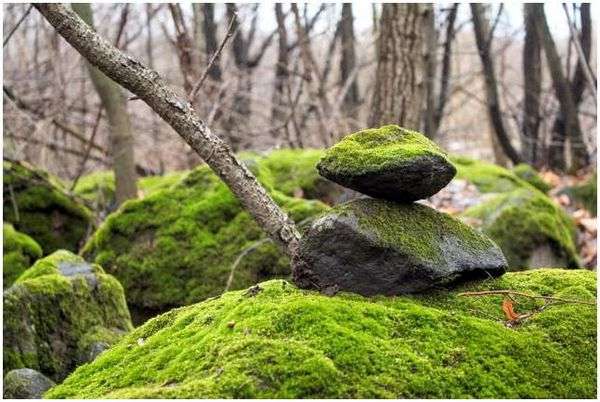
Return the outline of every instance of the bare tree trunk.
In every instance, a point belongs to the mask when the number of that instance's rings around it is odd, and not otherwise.
[[[506,155],[514,164],[519,163],[521,159],[517,151],[512,145],[507,131],[504,124],[501,111],[497,85],[497,80],[494,66],[490,51],[491,47],[491,41],[489,24],[484,14],[483,4],[470,3],[471,8],[476,42],[483,69],[485,84],[487,109],[497,139]]]
[[[284,122],[286,117],[284,112],[285,100],[284,92],[288,86],[289,74],[289,61],[288,38],[287,29],[285,25],[285,17],[281,3],[275,3],[275,13],[277,25],[278,39],[278,52],[275,70],[275,79],[274,90],[272,98],[272,108],[271,115],[274,126]],[[283,132],[283,128],[274,133],[275,137],[280,137],[279,133]]]
[[[552,142],[550,150],[549,161],[551,167],[560,170],[566,169],[565,152],[565,141],[567,136],[566,127],[566,120],[560,111],[554,122],[552,130]],[[589,63],[591,48],[591,16],[589,3],[582,3],[580,11],[581,15],[581,31],[580,40],[586,62]],[[577,110],[583,98],[586,87],[585,67],[579,58],[571,83],[571,89],[574,103]]]
[[[151,19],[152,15],[152,4],[146,4],[146,48],[146,52],[148,60],[148,64],[149,68],[154,69],[154,56],[153,49],[154,45],[153,40]],[[159,128],[156,116],[155,114],[152,114],[152,124],[151,122],[152,127],[151,131],[153,144],[154,149],[159,149]],[[165,170],[164,163],[162,156],[159,151],[157,157],[158,161],[159,173],[163,174]]]
[[[437,47],[438,41],[435,23],[435,11],[432,3],[424,3],[425,11],[425,40],[427,51],[425,55],[425,94],[424,127],[424,134],[434,140],[437,130],[435,123],[436,101],[436,88],[435,81],[437,69]]]
[[[113,168],[115,176],[115,197],[118,205],[129,199],[137,198],[137,176],[135,168],[134,149],[134,142],[130,120],[126,109],[126,99],[118,85],[91,64],[89,64],[89,72],[94,86],[106,111],[110,127],[110,135],[111,151],[113,162]],[[75,12],[93,29],[93,15],[90,3],[79,3],[72,5]]]
[[[426,13],[423,4],[411,4],[383,3],[379,26],[377,68],[370,116],[367,123],[372,127],[387,124],[397,124],[412,129],[419,129],[422,108],[423,90],[424,53],[423,32]]]
[[[90,62],[108,76],[133,93],[146,103],[158,114],[189,144],[228,186],[244,207],[254,218],[262,229],[291,256],[296,255],[300,236],[295,225],[268,194],[245,165],[239,162],[229,147],[211,131],[197,115],[189,103],[170,88],[157,72],[149,69],[132,57],[125,55],[93,31],[74,13],[60,4],[38,4],[34,5],[59,34]]]
[[[579,123],[577,108],[571,87],[562,70],[562,63],[549,29],[547,23],[542,3],[536,3],[531,6],[531,12],[533,16],[538,34],[541,38],[547,62],[551,75],[556,96],[560,105],[560,112],[564,121],[565,132],[571,141],[571,166],[573,170],[577,170],[589,164],[589,158]],[[551,143],[550,152],[551,163],[555,161],[552,155],[558,153]],[[560,169],[564,167],[559,164],[553,168]],[[560,162],[560,158],[556,157],[556,162]]]
[[[523,51],[524,102],[522,138],[522,149],[521,153],[524,161],[537,166],[539,162],[540,156],[538,150],[538,136],[540,121],[540,101],[542,80],[541,63],[541,45],[539,36],[538,36],[531,10],[532,4],[525,3],[524,8],[525,30],[525,39]]]
[[[343,105],[344,111],[349,115],[355,112],[357,107],[360,103],[359,89],[355,71],[356,67],[355,40],[353,22],[352,3],[343,3],[342,8],[342,13],[339,25],[341,40],[340,82],[340,86],[343,87],[351,80],[347,91],[344,96]]]
[[[203,18],[203,29],[205,45],[207,57],[210,57],[217,52],[218,47],[217,36],[217,26],[214,20],[214,4],[210,3],[202,4]],[[215,60],[208,73],[211,79],[217,82],[221,82],[222,78],[222,74],[219,60]]]

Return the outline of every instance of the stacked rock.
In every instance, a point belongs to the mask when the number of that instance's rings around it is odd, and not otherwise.
[[[414,201],[432,196],[446,186],[457,172],[442,149],[420,133],[404,129],[395,124],[375,129],[368,129],[347,136],[327,151],[317,166],[319,173],[326,178],[373,198],[364,197],[336,206],[313,222],[302,239],[299,252],[293,261],[295,282],[300,287],[318,289],[327,293],[346,291],[367,295],[391,295],[417,292],[434,287],[443,286],[462,280],[500,276],[505,272],[507,264],[502,252],[493,241],[457,219]]]

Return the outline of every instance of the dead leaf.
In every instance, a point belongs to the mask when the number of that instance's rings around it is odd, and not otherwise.
[[[507,320],[512,321],[516,320],[519,316],[520,315],[516,314],[513,308],[513,303],[510,299],[506,298],[503,301],[502,305],[502,309],[507,319]]]

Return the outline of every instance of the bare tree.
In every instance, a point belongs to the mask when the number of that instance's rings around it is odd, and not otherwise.
[[[113,161],[113,168],[115,176],[115,196],[118,205],[129,199],[137,197],[137,176],[135,168],[134,149],[134,141],[131,124],[127,111],[126,98],[117,84],[90,63],[89,66],[89,74],[105,109],[110,127],[110,134],[111,154]],[[74,11],[93,29],[93,15],[90,3],[78,3],[73,5]]]
[[[543,7],[544,5],[540,3],[536,3],[531,6],[531,13],[534,19],[536,28],[542,42],[545,55],[552,79],[556,98],[560,105],[560,113],[564,122],[566,136],[571,140],[571,166],[575,171],[589,164],[589,158],[580,125],[577,110],[577,105],[575,101],[571,86],[562,69],[562,63],[547,23]],[[550,145],[549,150],[551,166],[557,169],[565,169],[563,151],[564,153],[564,144],[556,143],[553,141]]]
[[[525,36],[523,50],[523,68],[524,90],[523,127],[521,133],[521,153],[524,161],[534,165],[538,165],[540,157],[538,150],[538,135],[541,117],[540,114],[540,100],[542,83],[541,44],[535,25],[535,21],[532,14],[532,3],[525,3],[524,8]]]
[[[436,99],[436,88],[437,58],[438,36],[436,28],[435,13],[434,6],[430,3],[425,3],[425,16],[424,39],[427,50],[425,54],[425,88],[424,127],[424,133],[430,138],[434,139],[437,131],[435,123]]]
[[[355,48],[355,39],[353,21],[352,3],[343,3],[341,17],[339,23],[341,46],[340,75],[340,87],[349,86],[345,93],[343,103],[343,108],[347,114],[355,113],[357,107],[360,103],[360,99],[356,70],[357,66]]]
[[[239,162],[229,147],[207,127],[187,101],[168,86],[156,71],[150,70],[137,60],[124,54],[101,37],[88,26],[73,12],[60,4],[38,4],[34,5],[59,34],[92,64],[109,77],[136,95],[146,103],[170,125],[198,154],[228,186],[244,207],[254,218],[262,229],[291,256],[296,255],[300,236],[295,225],[268,194],[245,165]]]
[[[419,129],[424,91],[424,51],[423,29],[425,25],[426,10],[423,4],[394,4],[383,3],[379,26],[377,68],[373,96],[370,108],[371,112],[368,121],[369,126],[375,126],[394,123],[412,129]]]
[[[497,86],[498,86],[495,70],[491,53],[491,45],[493,34],[489,26],[489,22],[485,16],[483,4],[470,3],[471,8],[475,37],[479,55],[482,64],[485,83],[486,103],[490,120],[497,139],[507,157],[515,164],[521,162],[521,157],[511,143],[506,127],[503,120]]]

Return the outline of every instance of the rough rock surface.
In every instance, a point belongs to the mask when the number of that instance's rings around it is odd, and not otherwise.
[[[441,149],[422,134],[393,125],[372,129],[367,129],[347,136],[328,150],[317,166],[319,174],[341,185],[373,197],[403,202],[408,202],[426,198],[436,193],[451,181],[456,173],[455,168]]]
[[[577,253],[575,225],[572,218],[546,195],[534,188],[524,188],[500,194],[479,205],[467,209],[462,215],[463,220],[472,225],[477,226],[487,235],[495,241],[502,250],[507,259],[511,270],[516,270],[539,267],[551,261],[569,268],[579,268],[581,264]],[[547,252],[550,249],[554,255],[553,259],[548,259]]]
[[[3,381],[3,399],[41,399],[44,393],[49,389],[55,385],[55,383],[39,372],[28,368],[18,369],[12,370],[5,375]]]
[[[122,287],[115,278],[104,273],[100,266],[86,263],[82,258],[64,250],[60,250],[36,262],[20,276],[13,285],[4,292],[3,298],[4,304],[3,353],[4,371],[20,368],[33,368],[55,381],[63,380],[77,365],[86,362],[98,354],[98,343],[113,344],[125,333],[131,330],[132,326]]]
[[[363,198],[339,205],[315,221],[303,237],[299,253],[294,260],[294,281],[301,287],[318,289],[329,292],[340,290],[353,292],[365,295],[391,295],[415,292],[450,283],[462,279],[495,277],[505,273],[506,261],[500,250],[493,242],[470,227],[447,215],[420,204],[399,204],[388,201]]]
[[[34,261],[42,256],[42,248],[30,237],[23,233],[16,231],[11,224],[4,223],[3,226],[3,287],[5,288],[11,285],[20,274],[32,265]]]
[[[67,194],[59,180],[46,172],[36,169],[24,162],[3,160],[3,177],[4,181],[3,192],[3,207],[4,221],[9,222],[19,231],[31,236],[42,248],[45,255],[59,249],[65,249],[76,252],[87,233],[92,227],[92,212],[79,201]]]
[[[548,270],[544,269],[507,274],[495,279],[471,282],[451,291],[442,290],[406,296],[366,298],[348,293],[327,297],[316,292],[301,290],[282,280],[272,280],[246,290],[227,292],[220,297],[170,311],[137,328],[91,363],[79,368],[63,382],[46,393],[46,398],[189,398],[389,398],[465,398],[596,398],[596,273],[585,270]],[[519,324],[510,326],[501,309],[502,295],[479,297],[458,296],[460,292],[508,289],[529,294],[580,300],[591,304],[557,303],[540,310],[543,300],[515,296],[515,311],[534,314]]]

